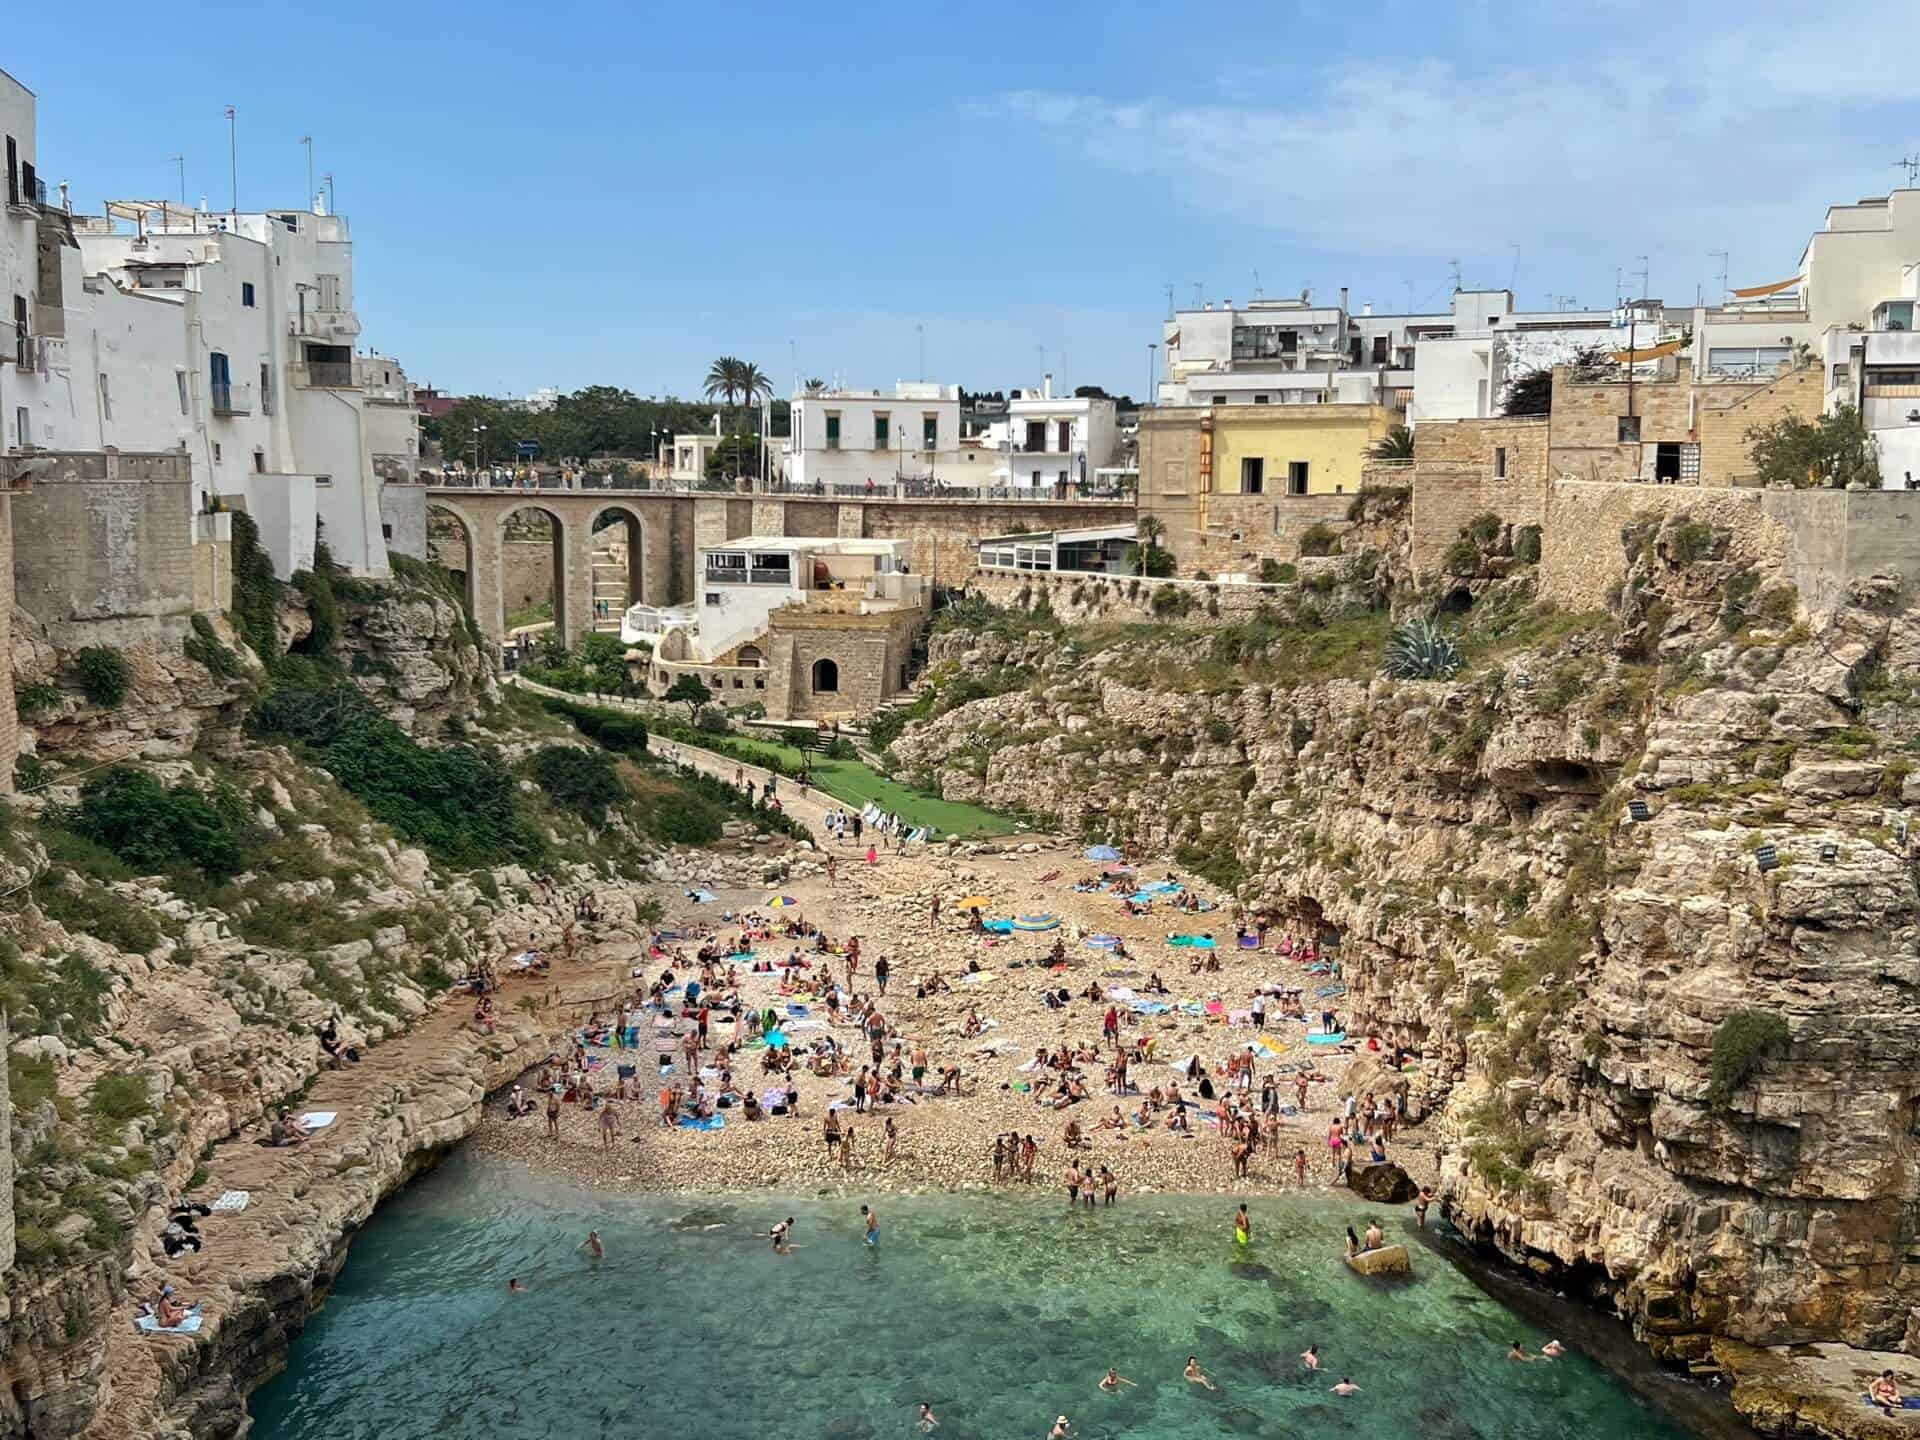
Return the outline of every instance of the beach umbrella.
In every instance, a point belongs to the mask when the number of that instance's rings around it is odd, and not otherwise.
[[[1013,928],[1020,931],[1031,932],[1042,932],[1058,928],[1061,922],[1058,918],[1050,914],[1022,915],[1013,920]]]
[[[796,898],[788,895],[774,894],[766,902],[769,908],[780,909],[796,907],[799,903]]]
[[[973,895],[961,899],[955,902],[955,908],[961,911],[987,908],[992,903],[988,897]]]
[[[1085,854],[1086,859],[1097,862],[1117,861],[1121,859],[1121,852],[1114,847],[1107,845],[1097,845],[1086,849]]]
[[[1109,934],[1096,934],[1086,939],[1086,944],[1091,947],[1106,950],[1114,950],[1121,944],[1119,937]]]

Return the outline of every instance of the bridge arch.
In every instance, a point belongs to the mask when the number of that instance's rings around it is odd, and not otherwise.
[[[526,502],[506,507],[498,518],[494,538],[495,551],[501,558],[499,583],[494,603],[499,607],[492,617],[503,640],[511,641],[510,619],[536,624],[540,603],[535,561],[516,566],[509,540],[537,548],[543,535],[550,554],[550,595],[552,631],[570,646],[575,637],[569,612],[569,585],[578,566],[567,553],[569,534],[560,507],[531,497]]]
[[[468,609],[477,614],[475,580],[477,539],[481,533],[474,520],[459,507],[438,499],[431,499],[427,507],[428,560],[445,570],[464,596]]]
[[[658,604],[658,598],[645,595],[645,527],[638,507],[617,501],[595,506],[588,523],[591,615],[587,627],[617,633],[621,617],[630,606],[648,601]]]

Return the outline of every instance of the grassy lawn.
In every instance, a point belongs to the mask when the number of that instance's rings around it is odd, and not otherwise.
[[[826,760],[815,757],[812,767],[815,788],[858,808],[871,801],[892,812],[900,814],[913,826],[930,825],[941,835],[953,834],[968,838],[1011,834],[1016,828],[1013,819],[976,806],[929,796],[889,779],[859,760]],[[802,753],[795,747],[760,737],[729,736],[734,744],[795,767],[801,763]]]

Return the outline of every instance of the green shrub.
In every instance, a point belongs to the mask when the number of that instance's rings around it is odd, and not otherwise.
[[[1672,525],[1665,535],[1667,554],[1674,564],[1682,566],[1688,565],[1708,552],[1715,543],[1716,535],[1712,525],[1689,519],[1684,519]]]
[[[649,730],[641,718],[621,712],[580,705],[552,697],[540,697],[544,709],[569,719],[580,732],[610,750],[629,755],[642,755],[646,753]]]
[[[1529,525],[1518,528],[1514,534],[1512,549],[1515,560],[1523,564],[1535,564],[1540,561],[1542,553],[1542,527],[1538,525]]]
[[[695,713],[693,723],[696,730],[709,735],[726,735],[730,729],[724,708],[713,705],[707,705],[699,708]]]
[[[131,687],[132,673],[130,664],[120,652],[111,648],[95,646],[82,649],[76,659],[76,667],[82,691],[90,702],[103,707],[117,706],[125,697]]]
[[[532,756],[528,767],[533,779],[555,803],[582,815],[597,824],[604,823],[607,808],[620,802],[625,795],[612,758],[606,751],[574,745],[546,746]]]
[[[242,511],[232,514],[232,624],[236,632],[263,662],[272,662],[279,654],[277,608],[285,587],[275,575],[270,557],[260,543],[257,525],[249,515]]]
[[[1452,541],[1442,556],[1441,567],[1445,573],[1458,577],[1471,577],[1480,571],[1482,558],[1480,548],[1469,538],[1462,536]]]
[[[911,717],[905,707],[895,707],[879,711],[867,721],[867,740],[876,751],[884,751],[890,748],[905,730]]]
[[[1296,566],[1269,557],[1262,560],[1259,571],[1260,582],[1271,584],[1293,583],[1297,578],[1298,572]]]
[[[1748,1081],[1768,1054],[1782,1048],[1789,1040],[1789,1030],[1785,1021],[1778,1016],[1765,1011],[1743,1010],[1730,1013],[1716,1029],[1712,1045],[1708,1099],[1717,1108],[1730,1104],[1733,1092]]]
[[[36,891],[41,912],[70,931],[83,932],[128,953],[146,954],[160,944],[164,933],[149,910],[101,887],[82,885],[78,890],[54,883]]]
[[[1501,518],[1495,512],[1483,512],[1469,521],[1463,528],[1462,534],[1483,550],[1492,547],[1499,538],[1503,525]]]
[[[77,1040],[105,1022],[105,1000],[111,988],[111,976],[76,951],[56,959],[23,953],[10,940],[0,946],[0,1004],[11,1018],[15,1033],[59,1034]],[[42,899],[43,912],[53,915],[47,901],[55,893],[50,889]],[[14,1104],[21,1105],[20,1091],[14,1090]],[[160,939],[155,929],[154,944]]]
[[[55,707],[61,702],[62,692],[57,686],[43,682],[24,687],[16,691],[15,697],[17,713],[24,719],[41,711]]]
[[[1302,533],[1299,543],[1299,554],[1304,557],[1324,557],[1340,553],[1339,534],[1325,524],[1316,522]]]
[[[144,1075],[120,1071],[104,1074],[94,1084],[88,1096],[88,1110],[94,1117],[111,1122],[123,1122],[145,1116],[152,1112],[148,1080]]]
[[[200,663],[213,675],[224,678],[233,678],[243,673],[243,667],[237,655],[220,640],[209,618],[200,612],[190,616],[190,632],[183,641],[183,650],[187,657]]]
[[[138,872],[151,873],[185,863],[196,866],[212,880],[225,880],[245,868],[245,856],[232,826],[205,794],[184,783],[167,790],[149,773],[117,765],[87,780],[70,826],[77,835],[103,846]]]
[[[1164,585],[1155,589],[1150,598],[1149,607],[1154,616],[1164,619],[1178,618],[1187,614],[1193,608],[1194,600],[1190,594],[1175,586]]]

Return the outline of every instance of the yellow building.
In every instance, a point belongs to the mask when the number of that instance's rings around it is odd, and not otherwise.
[[[1401,412],[1384,406],[1360,404],[1290,405],[1278,406],[1150,407],[1142,412],[1139,433],[1139,510],[1166,525],[1166,542],[1185,571],[1204,569],[1215,574],[1256,567],[1262,558],[1292,559],[1300,533],[1314,524],[1344,520],[1347,498],[1359,492],[1369,449],[1404,419]]]

